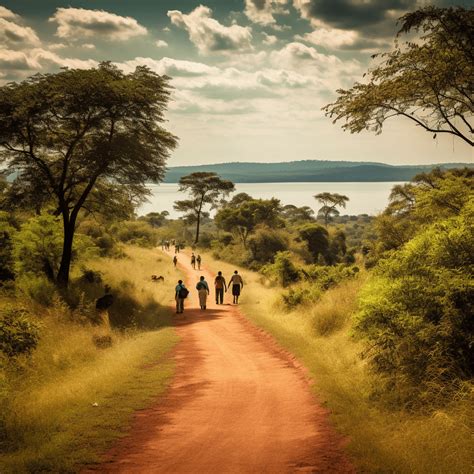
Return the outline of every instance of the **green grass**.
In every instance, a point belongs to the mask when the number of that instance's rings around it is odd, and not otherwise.
[[[330,409],[331,419],[338,431],[349,437],[348,451],[358,469],[363,472],[404,473],[471,473],[474,468],[474,442],[472,420],[472,405],[466,401],[453,401],[452,405],[429,415],[414,414],[394,409],[384,404],[384,400],[373,401],[371,394],[378,380],[370,374],[360,355],[364,348],[351,338],[351,315],[356,309],[357,293],[364,280],[364,275],[354,281],[348,281],[327,292],[320,301],[311,306],[301,306],[298,311],[287,312],[280,301],[280,288],[270,288],[259,275],[239,268],[246,284],[242,293],[240,309],[249,319],[275,337],[281,345],[297,356],[308,369],[314,382],[314,390],[319,400]],[[204,262],[214,270],[222,270],[226,277],[231,275],[236,266],[211,259],[211,255],[206,255]]]
[[[150,405],[165,389],[173,373],[173,364],[168,355],[178,338],[170,324],[171,312],[169,306],[172,300],[175,272],[166,258],[151,250],[128,247],[127,252],[129,258],[117,260],[101,260],[89,265],[101,268],[105,281],[114,285],[126,280],[130,282],[130,296],[138,302],[155,298],[156,306],[147,305],[144,309],[155,312],[147,316],[159,319],[158,329],[144,332],[136,330],[112,333],[113,345],[106,349],[97,349],[92,340],[92,336],[108,333],[108,328],[75,323],[60,305],[46,310],[39,316],[42,326],[40,343],[33,355],[4,370],[3,375],[7,374],[5,404],[7,409],[3,420],[6,437],[1,443],[0,473],[42,472],[77,472],[78,466],[99,461],[102,453],[119,437],[124,435],[136,410]],[[154,273],[165,275],[165,284],[152,286],[148,276]]]

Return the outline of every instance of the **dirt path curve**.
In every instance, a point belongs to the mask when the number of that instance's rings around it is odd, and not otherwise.
[[[153,406],[136,414],[129,434],[118,442],[107,455],[104,463],[98,466],[97,471],[120,473],[224,473],[355,472],[343,454],[341,439],[329,425],[326,411],[316,404],[303,373],[271,347],[238,313],[238,307],[227,304],[216,306],[212,287],[207,311],[200,310],[195,286],[199,276],[204,275],[211,286],[214,277],[205,268],[199,272],[191,268],[188,255],[180,254],[179,259],[186,276],[185,282],[191,293],[186,301],[184,315],[176,315],[176,327],[181,340],[175,352],[176,375],[166,395]],[[227,302],[231,297],[228,292],[225,297]]]

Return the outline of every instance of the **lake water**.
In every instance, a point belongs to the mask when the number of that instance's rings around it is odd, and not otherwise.
[[[268,199],[274,197],[280,199],[283,205],[292,204],[299,207],[304,206],[309,206],[316,211],[322,206],[314,199],[314,195],[323,192],[329,192],[342,194],[348,196],[350,200],[347,204],[346,209],[342,210],[341,214],[355,215],[362,214],[374,215],[382,211],[387,205],[390,192],[393,186],[402,183],[390,182],[332,182],[328,183],[322,182],[305,182],[301,183],[236,183],[236,193],[244,192],[256,198]],[[185,194],[178,192],[178,183],[165,183],[158,185],[150,185],[149,189],[153,192],[148,202],[141,206],[138,213],[142,215],[152,212],[160,212],[165,210],[170,213],[170,217],[175,218],[181,216],[173,208],[173,202],[187,198]]]

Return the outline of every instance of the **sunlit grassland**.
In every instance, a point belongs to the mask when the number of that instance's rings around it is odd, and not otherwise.
[[[1,446],[0,473],[40,472],[69,472],[78,470],[78,466],[98,461],[102,453],[119,437],[126,433],[134,411],[147,406],[164,391],[173,372],[173,364],[167,355],[178,340],[170,324],[171,314],[170,308],[176,271],[167,259],[154,250],[127,247],[128,259],[100,259],[87,265],[102,271],[104,282],[116,287],[127,280],[131,298],[138,306],[145,301],[155,300],[155,305],[147,304],[143,310],[154,314],[145,315],[149,320],[157,318],[156,329],[145,331],[136,329],[112,332],[113,347],[98,350],[91,337],[108,333],[109,329],[76,322],[60,304],[38,315],[42,326],[39,346],[29,359],[25,358],[8,379],[6,402],[6,413],[3,419],[6,437]],[[162,274],[166,282],[158,284],[150,282],[150,274]]]
[[[377,386],[377,379],[370,374],[364,361],[360,356],[364,348],[351,337],[351,318],[357,307],[357,294],[367,276],[364,272],[358,279],[346,282],[324,294],[321,300],[312,306],[301,306],[298,311],[289,311],[284,308],[279,297],[282,289],[268,287],[258,274],[237,267],[245,282],[240,307],[243,313],[254,323],[274,336],[280,344],[296,356],[308,370],[314,382],[313,386],[318,399],[330,410],[332,422],[340,432],[348,437],[348,451],[358,469],[365,472],[428,473],[471,473],[474,467],[472,409],[466,402],[453,402],[450,407],[427,414],[415,414],[391,408],[383,399],[375,400],[371,395]],[[214,270],[222,270],[225,277],[230,277],[236,266],[212,259],[210,255],[206,255],[204,263]]]

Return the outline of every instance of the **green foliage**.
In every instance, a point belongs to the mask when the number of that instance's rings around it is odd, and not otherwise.
[[[185,219],[190,223],[196,223],[196,234],[194,243],[198,244],[199,240],[201,217],[208,217],[208,213],[203,210],[207,206],[215,206],[220,196],[226,196],[235,189],[234,183],[228,180],[221,179],[215,172],[194,172],[189,175],[181,177],[179,181],[179,190],[183,192],[189,192],[191,195],[191,199],[179,201],[176,202],[174,207],[177,211],[185,213]]]
[[[274,228],[283,227],[283,222],[280,217],[280,201],[274,198],[269,200],[245,198],[241,203],[236,206],[232,204],[226,205],[218,211],[215,217],[215,223],[219,228],[238,236],[246,249],[249,236],[260,226],[264,225]]]
[[[39,340],[39,325],[33,321],[30,314],[24,309],[7,306],[0,311],[0,352],[9,357],[15,357],[24,354],[28,354],[36,348]]]
[[[22,295],[43,306],[49,307],[53,305],[55,301],[59,298],[57,286],[53,282],[44,276],[31,273],[20,275],[16,280],[16,288],[20,295]]]
[[[49,280],[54,281],[59,270],[63,248],[63,237],[62,226],[60,219],[48,214],[42,214],[28,220],[15,235],[14,239],[13,248],[14,263],[15,273],[20,276],[26,274],[41,275],[46,276]],[[74,242],[72,257],[73,261],[79,257],[84,258],[92,257],[98,252],[91,238],[84,235],[78,234]]]
[[[145,247],[152,247],[157,245],[157,235],[153,228],[148,223],[141,221],[126,221],[113,225],[111,229],[112,231],[119,241]]]
[[[329,247],[329,235],[327,230],[318,224],[309,223],[302,226],[298,229],[298,237],[305,242],[308,250],[311,255],[313,262],[317,262],[319,256],[323,256],[327,254]]]
[[[54,275],[56,282],[64,288],[68,285],[74,237],[79,213],[101,211],[109,215],[129,215],[133,205],[142,200],[149,192],[146,186],[148,182],[160,182],[164,176],[166,159],[177,144],[177,139],[161,127],[169,99],[170,91],[167,77],[158,75],[146,67],[140,66],[127,75],[109,62],[103,62],[96,68],[84,70],[66,68],[55,74],[37,74],[20,83],[9,83],[0,88],[0,160],[16,177],[12,187],[19,186],[22,196],[33,197],[42,205],[50,203],[63,223],[63,243],[58,273]]]
[[[151,227],[156,228],[161,227],[166,224],[167,219],[169,215],[169,211],[163,211],[161,212],[151,212],[139,218],[139,220],[142,220],[148,223]]]
[[[261,272],[272,281],[284,287],[286,287],[298,281],[300,277],[300,273],[297,268],[293,263],[294,259],[293,255],[287,251],[280,251],[275,256],[274,263],[268,264],[261,268]]]
[[[266,227],[259,227],[249,240],[248,245],[250,252],[251,263],[255,262],[258,264],[264,264],[273,261],[277,253],[288,249],[288,241],[283,233]]]
[[[407,404],[417,404],[435,396],[441,399],[459,387],[460,383],[474,376],[474,306],[474,229],[472,225],[474,214],[474,201],[470,201],[460,215],[431,225],[422,231],[399,250],[380,262],[371,283],[365,289],[361,298],[361,307],[356,328],[357,333],[368,341],[371,347],[370,358],[373,368],[383,375],[387,387],[398,396],[400,401]]]
[[[0,281],[10,280],[14,278],[14,270],[13,247],[13,240],[16,230],[10,223],[8,214],[4,211],[0,211]]]
[[[369,244],[367,262],[368,267],[374,266],[379,258],[387,251],[398,249],[412,238],[423,228],[441,219],[458,215],[474,193],[474,170],[465,168],[445,171],[438,169],[415,176],[411,182],[403,185],[398,185],[393,188],[390,197],[390,204],[383,213],[374,220],[374,229],[377,235],[377,240]]]
[[[323,193],[319,193],[313,197],[323,205],[318,212],[318,216],[321,215],[324,219],[326,227],[333,217],[340,215],[336,207],[341,207],[346,208],[346,203],[350,200],[347,196],[334,193],[325,192]]]
[[[350,90],[338,90],[339,98],[333,103],[325,107],[326,114],[338,120],[345,120],[343,128],[355,134],[365,129],[380,133],[386,119],[395,116],[401,116],[409,119],[431,133],[448,133],[459,138],[472,146],[474,142],[472,138],[472,118],[474,110],[472,104],[474,68],[473,42],[474,34],[474,10],[460,7],[438,8],[430,6],[420,9],[401,18],[401,33],[408,33],[412,30],[422,32],[420,41],[397,42],[393,51],[378,56],[378,65],[368,72],[368,80],[363,83],[356,83]]]

